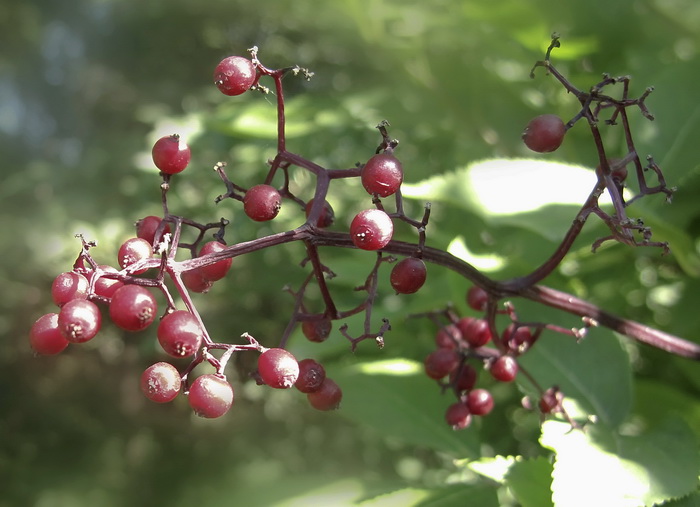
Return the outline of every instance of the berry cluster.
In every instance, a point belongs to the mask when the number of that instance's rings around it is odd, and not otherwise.
[[[628,78],[606,78],[590,92],[579,91],[552,66],[548,56],[559,41],[554,37],[545,59],[534,66],[544,66],[582,105],[580,112],[566,124],[555,115],[541,115],[530,122],[522,136],[526,146],[537,152],[550,152],[559,148],[569,127],[584,118],[592,130],[599,156],[598,181],[558,249],[539,267],[527,275],[504,281],[491,280],[467,263],[443,251],[425,245],[431,205],[426,204],[421,220],[405,215],[401,191],[404,167],[395,154],[399,142],[389,137],[385,121],[376,126],[382,138],[373,155],[345,169],[327,169],[286,149],[283,77],[291,73],[310,78],[313,73],[298,67],[270,70],[257,59],[257,48],[250,49],[251,57],[232,56],[221,61],[214,71],[214,83],[226,96],[238,96],[249,90],[269,93],[259,79],[272,79],[277,103],[277,154],[269,163],[269,171],[248,189],[228,178],[225,161],[213,165],[226,190],[214,202],[230,199],[241,203],[243,213],[256,223],[275,220],[283,205],[298,213],[299,227],[284,232],[226,243],[228,220],[203,224],[170,212],[167,196],[171,185],[188,166],[192,150],[178,134],[159,138],[152,148],[153,161],[161,176],[162,217],[148,216],[136,221],[136,234],[121,245],[112,265],[98,264],[91,254],[96,244],[81,237],[82,247],[72,269],[55,277],[51,293],[59,311],[41,316],[30,329],[29,342],[37,354],[58,354],[71,343],[83,343],[95,338],[102,325],[102,305],[115,325],[128,332],[144,331],[159,318],[155,334],[164,354],[174,360],[153,363],[141,375],[141,388],[147,399],[165,404],[184,392],[194,413],[207,418],[221,417],[234,403],[234,390],[224,371],[233,354],[247,352],[259,353],[256,370],[248,373],[260,384],[277,389],[297,388],[314,408],[325,411],[339,407],[343,391],[312,357],[297,361],[286,345],[297,327],[310,342],[323,342],[333,334],[333,322],[364,313],[364,323],[358,333],[351,333],[346,323],[337,328],[353,349],[362,341],[373,340],[381,348],[390,325],[385,318],[377,330],[373,325],[373,308],[380,290],[378,274],[383,265],[391,263],[390,288],[398,294],[413,294],[426,283],[426,261],[454,270],[475,285],[466,294],[467,305],[481,316],[458,317],[451,308],[426,314],[439,325],[435,349],[425,360],[425,374],[453,392],[457,400],[444,414],[449,425],[457,429],[468,427],[473,416],[484,416],[493,410],[494,400],[487,388],[476,388],[479,364],[498,382],[512,382],[523,369],[517,359],[533,347],[544,329],[582,339],[588,326],[602,324],[638,340],[682,356],[700,358],[699,346],[614,316],[574,296],[536,285],[558,266],[590,215],[601,217],[612,234],[595,242],[594,249],[608,239],[636,246],[668,246],[650,240],[652,230],[626,216],[623,194],[628,164],[634,164],[640,189],[635,199],[658,192],[671,195],[660,170],[650,158],[648,168],[659,178],[658,186],[648,187],[637,152],[632,149],[619,160],[607,157],[598,129],[600,111],[612,111],[608,124],[622,117],[629,147],[634,147],[626,115],[628,107],[637,107],[649,118],[644,102],[648,92],[637,99],[628,98]],[[294,300],[292,315],[276,346],[266,347],[245,331],[241,345],[219,342],[210,337],[190,293],[205,293],[217,282],[225,279],[235,257],[294,241],[302,242],[307,253],[301,265],[310,271],[298,288],[285,287]],[[339,308],[329,281],[336,275],[321,260],[320,247],[328,246],[373,251],[376,259],[363,284],[355,289],[364,297],[355,307]],[[352,218],[348,228],[334,231],[335,213],[327,198],[330,184],[348,178],[359,178],[369,204]],[[582,317],[584,325],[580,330],[566,330],[552,324],[520,321],[511,303],[498,304],[510,297],[523,297]],[[525,375],[541,393],[537,406],[543,414],[565,414],[562,405],[563,394],[556,386],[542,390],[530,374]],[[290,189],[291,169],[308,171],[315,179],[313,195],[303,199]],[[607,189],[615,205],[615,214],[606,214],[598,205],[598,198]],[[315,283],[324,306],[312,311],[306,289]],[[601,92],[605,87],[623,81],[623,99],[615,99]],[[394,239],[395,228],[404,227],[418,236],[414,243]],[[197,233],[191,244],[181,240],[183,229]],[[171,362],[187,358],[190,364],[178,370]],[[510,321],[503,327],[496,317]],[[201,372],[208,364],[215,372]],[[188,258],[177,258],[184,250]]]

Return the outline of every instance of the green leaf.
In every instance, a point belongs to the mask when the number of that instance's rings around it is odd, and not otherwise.
[[[424,375],[422,363],[403,359],[391,359],[356,364],[331,372],[331,376],[343,388],[342,414],[368,425],[389,437],[411,444],[420,445],[455,456],[476,456],[478,452],[478,438],[475,430],[454,431],[444,422],[444,412],[451,401],[447,396],[442,397],[438,386]]]
[[[661,426],[643,435],[637,436],[624,436],[603,425],[588,425],[585,431],[573,430],[568,423],[549,421],[544,424],[541,440],[542,445],[556,452],[552,484],[554,504],[559,505],[586,505],[623,507],[651,504],[689,494],[697,488],[700,459],[698,444],[692,431],[680,419],[669,419]]]
[[[506,478],[506,483],[510,489],[513,495],[523,507],[546,507],[552,505],[552,477],[553,465],[549,460],[543,457],[534,459],[522,460],[518,460],[511,466]]]
[[[481,507],[497,507],[499,504],[495,488],[483,486],[461,485],[453,485],[431,489],[406,488],[372,498],[357,504],[366,507],[392,507],[402,505],[409,505],[419,507],[462,507],[466,505],[477,505]]]

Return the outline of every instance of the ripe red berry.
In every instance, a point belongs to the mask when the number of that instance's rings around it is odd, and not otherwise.
[[[462,339],[462,335],[460,330],[456,324],[450,324],[440,328],[436,334],[435,339],[436,345],[440,348],[445,348],[454,349],[458,348]]]
[[[450,382],[457,392],[470,391],[476,383],[478,374],[475,368],[469,364],[463,363],[460,368],[455,369],[450,375]]]
[[[171,364],[164,362],[159,362],[152,365],[142,373],[140,381],[141,390],[148,399],[157,403],[165,403],[173,400],[179,393],[181,386],[181,377],[177,369]]]
[[[466,404],[461,402],[457,402],[449,406],[445,414],[445,419],[448,425],[450,426],[455,430],[459,430],[467,428],[471,423],[472,417]]]
[[[58,315],[58,328],[63,335],[69,342],[76,343],[82,343],[94,338],[100,329],[101,325],[101,314],[98,307],[90,301],[83,299],[74,299],[64,304]]]
[[[56,305],[60,306],[74,299],[87,299],[89,284],[88,279],[81,274],[74,272],[65,272],[58,275],[53,281],[51,291],[52,297]]]
[[[157,309],[157,304],[155,299],[148,289],[138,285],[128,284],[116,290],[111,300],[109,307],[110,316],[115,325],[127,331],[139,331],[144,329],[150,325],[156,317]]]
[[[200,348],[204,335],[201,327],[198,321],[190,312],[183,310],[177,310],[163,317],[158,326],[157,333],[158,341],[165,352],[171,356],[180,358],[190,356],[196,353]]]
[[[352,221],[350,228],[350,234],[353,242],[356,247],[366,250],[378,250],[385,247],[391,239],[393,234],[393,223],[391,219],[384,211],[377,209],[370,209],[359,212]]]
[[[146,239],[135,237],[127,240],[121,245],[118,251],[118,262],[121,268],[123,269],[136,263],[142,260],[148,259],[153,256],[153,250],[151,244]],[[148,270],[144,268],[131,272],[134,274],[141,274]]]
[[[460,355],[456,350],[448,348],[441,348],[437,349],[427,356],[424,362],[425,371],[428,377],[435,379],[441,379],[448,375],[455,370],[456,370],[460,363]]]
[[[425,282],[427,274],[426,266],[422,259],[412,257],[408,257],[398,262],[392,269],[390,277],[390,282],[395,291],[402,294],[412,294],[419,290]]]
[[[328,411],[338,409],[342,399],[342,391],[335,381],[327,377],[326,377],[321,386],[317,391],[307,394],[307,398],[312,407],[321,411]]]
[[[228,412],[232,405],[234,400],[234,391],[230,384],[223,378],[214,374],[206,374],[196,378],[190,387],[188,394],[188,400],[191,407],[198,416],[205,418],[216,418],[221,416]]]
[[[470,346],[476,348],[484,346],[493,338],[488,323],[485,319],[480,319],[470,318],[469,321],[459,326],[462,332],[463,338]],[[463,319],[459,321],[461,323]]]
[[[513,354],[521,354],[527,350],[535,341],[534,337],[529,327],[523,326],[516,327],[516,326],[513,322],[504,329],[502,336],[502,340]]]
[[[474,415],[478,415],[482,416],[490,413],[494,405],[494,401],[490,392],[484,389],[473,389],[467,396],[467,402],[466,402],[470,412]]]
[[[161,217],[153,216],[146,216],[136,222],[136,234],[138,238],[141,238],[147,241],[152,245],[154,244],[155,234],[162,221]],[[166,223],[161,234],[170,233],[170,225]]]
[[[558,116],[551,114],[546,114],[537,117],[531,120],[526,127],[522,137],[527,147],[536,152],[542,153],[555,151],[562,143],[566,132],[566,127],[562,120]]]
[[[181,276],[184,283],[188,290],[198,293],[207,293],[213,284],[213,282],[205,278],[202,273],[200,268],[195,269],[183,272]]]
[[[381,197],[386,197],[395,193],[399,188],[403,180],[403,171],[401,163],[392,154],[384,153],[373,155],[361,169],[361,180],[364,187],[369,194]]]
[[[223,94],[230,96],[240,95],[249,89],[254,83],[256,79],[256,70],[252,61],[246,58],[238,56],[231,56],[222,60],[217,66],[214,72],[214,83]]]
[[[94,288],[95,294],[110,299],[116,290],[124,285],[124,283],[116,279],[101,276],[95,281]],[[100,265],[99,267],[102,271],[110,273],[117,273],[117,269],[107,265]]]
[[[299,368],[299,375],[297,380],[295,386],[299,391],[306,394],[318,391],[321,387],[326,377],[326,372],[322,365],[313,359],[304,359],[298,362]]]
[[[224,278],[232,264],[232,258],[226,258],[209,265],[200,267],[199,269],[202,277],[213,282]],[[210,241],[203,245],[199,253],[199,257],[209,254],[218,252],[225,249],[226,245],[217,241]]]
[[[302,322],[302,332],[309,341],[319,343],[325,341],[329,336],[332,329],[332,321],[328,319],[321,319],[323,320],[305,321]]]
[[[558,387],[554,386],[546,390],[541,397],[538,404],[541,411],[546,414],[563,410],[562,409],[562,403],[564,396]]]
[[[59,353],[67,347],[69,342],[60,331],[58,325],[58,313],[50,313],[42,316],[34,323],[30,330],[29,337],[29,341],[32,348],[36,353],[43,355],[54,355]]]
[[[191,156],[191,152],[189,147],[177,133],[172,135],[163,137],[157,140],[152,149],[152,156],[154,163],[159,170],[168,174],[176,174],[181,172],[188,166]]]
[[[277,189],[269,185],[263,184],[251,187],[246,193],[243,200],[244,212],[252,219],[256,221],[268,221],[275,218],[279,212],[281,207],[281,197]]]
[[[323,207],[320,215],[317,221],[316,226],[320,228],[325,228],[331,226],[333,223],[335,218],[333,209],[330,204],[326,201],[324,201]],[[305,214],[308,220],[314,201],[313,197],[311,200],[309,200],[305,207]]]
[[[299,364],[293,355],[285,349],[277,348],[270,348],[261,354],[258,359],[258,372],[263,382],[270,387],[281,389],[291,388],[297,380],[299,375]]]
[[[468,291],[466,296],[467,304],[473,309],[477,311],[485,311],[488,298],[488,293],[483,289],[477,286],[472,286]]]
[[[490,367],[490,372],[495,379],[504,382],[510,382],[514,380],[518,371],[518,365],[516,360],[514,357],[507,355],[503,355],[494,360]]]

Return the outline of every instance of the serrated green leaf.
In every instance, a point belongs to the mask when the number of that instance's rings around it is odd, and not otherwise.
[[[541,440],[542,445],[556,452],[552,484],[554,505],[586,505],[623,507],[652,504],[689,494],[697,488],[700,465],[700,454],[695,436],[680,419],[669,419],[663,425],[641,436],[624,436],[602,425],[588,425],[585,431],[572,430],[569,424],[550,420],[544,424]]]
[[[503,483],[510,469],[516,463],[516,457],[512,456],[497,456],[493,457],[485,457],[475,461],[466,461],[459,464],[464,465],[475,472],[496,482]]]
[[[333,378],[343,389],[342,413],[346,416],[359,421],[392,438],[411,444],[424,446],[458,457],[478,455],[478,442],[476,432],[468,430],[454,431],[444,422],[444,413],[451,400],[439,395],[439,387],[424,375],[422,364],[401,358],[366,362],[346,367],[332,373]]]
[[[506,483],[514,497],[518,500],[522,507],[547,507],[552,505],[552,477],[553,465],[549,460],[543,457],[532,459],[518,460],[510,467],[506,479]]]

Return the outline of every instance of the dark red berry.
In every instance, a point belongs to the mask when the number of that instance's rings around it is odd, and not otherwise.
[[[209,291],[213,284],[214,283],[203,276],[200,268],[182,272],[182,280],[188,290],[198,293],[205,293]]]
[[[333,223],[335,218],[333,209],[330,204],[326,201],[324,201],[323,207],[319,217],[316,223],[317,227],[324,228],[331,226]],[[305,205],[305,214],[307,218],[310,216],[311,209],[315,200],[313,198]]]
[[[494,405],[494,401],[490,392],[484,389],[473,389],[467,396],[467,400],[466,402],[470,412],[474,415],[484,416],[490,413]]]
[[[299,375],[297,380],[295,386],[299,391],[306,394],[318,391],[326,378],[326,372],[322,365],[313,359],[304,359],[298,362],[299,368]]]
[[[470,391],[476,383],[478,375],[476,369],[469,364],[463,363],[460,367],[454,370],[450,375],[450,382],[457,392]]]
[[[542,394],[538,404],[541,411],[546,414],[556,412],[562,410],[563,393],[556,386],[548,389]]]
[[[558,116],[551,114],[545,114],[532,119],[527,125],[522,137],[527,147],[536,152],[542,153],[555,151],[562,143],[566,132],[566,127],[562,120]]]
[[[151,243],[144,239],[135,237],[127,240],[120,246],[118,253],[118,262],[121,268],[123,269],[136,263],[142,260],[148,259],[153,256],[153,251]],[[132,272],[132,274],[141,274],[148,270],[144,268]]]
[[[516,360],[513,356],[505,355],[499,357],[494,360],[490,367],[490,372],[495,379],[504,382],[510,382],[514,380],[518,371],[518,365]]]
[[[97,306],[90,301],[83,299],[74,299],[64,304],[58,315],[58,328],[63,335],[69,342],[76,343],[82,343],[94,338],[100,329],[101,325],[101,314]]]
[[[246,58],[238,56],[230,56],[221,61],[217,66],[214,72],[214,83],[224,95],[233,96],[239,95],[251,88],[255,81],[256,77],[256,70],[252,61]]]
[[[205,279],[213,282],[224,278],[232,264],[232,258],[226,258],[209,265],[200,267],[199,269],[202,277]],[[200,250],[199,257],[209,254],[218,252],[226,248],[226,245],[217,241],[210,241],[203,245],[202,249]]]
[[[361,180],[364,187],[369,194],[381,197],[386,197],[395,193],[399,188],[403,180],[403,171],[401,163],[392,154],[382,153],[373,156],[368,161],[361,169]]]
[[[393,223],[391,219],[384,211],[377,209],[371,209],[362,211],[356,215],[351,224],[350,229],[350,234],[353,242],[356,247],[366,250],[378,250],[385,247],[391,239],[393,234]]]
[[[326,377],[321,386],[317,391],[307,394],[307,398],[312,407],[321,411],[328,411],[338,409],[342,399],[342,390],[331,378]]]
[[[128,284],[116,290],[110,302],[109,311],[112,321],[119,327],[128,331],[139,331],[144,329],[150,325],[156,317],[157,309],[157,304],[155,299],[148,289],[138,285]]]
[[[422,259],[412,257],[408,257],[396,263],[392,269],[390,277],[390,282],[393,288],[397,293],[406,294],[411,294],[416,292],[422,287],[425,282],[427,274],[426,266]]]
[[[458,348],[462,339],[462,335],[460,330],[456,324],[450,324],[442,327],[436,334],[435,339],[436,345],[440,348],[445,348],[454,349]]]
[[[182,172],[188,166],[191,156],[191,152],[189,147],[178,134],[163,137],[157,140],[152,149],[152,156],[154,163],[159,170],[170,175]]]
[[[431,378],[436,379],[441,379],[448,375],[455,370],[456,370],[460,363],[460,355],[456,350],[448,348],[438,348],[426,357],[424,364],[426,374]]]
[[[230,384],[223,378],[214,374],[207,374],[197,377],[189,388],[188,397],[189,404],[194,411],[196,415],[205,418],[216,418],[221,416],[228,412],[232,405],[234,400],[234,391]]]
[[[471,347],[476,348],[486,345],[492,338],[492,337],[488,322],[484,319],[472,319],[465,325],[459,327],[462,331],[463,338]]]
[[[162,221],[161,217],[153,216],[146,216],[136,222],[136,236],[147,241],[152,245],[154,244],[155,234]],[[169,233],[170,229],[169,224],[165,224],[161,234]]]
[[[299,375],[299,364],[293,355],[285,349],[277,348],[271,348],[262,353],[258,359],[258,372],[263,382],[270,387],[281,389],[291,388],[297,380]]]
[[[472,418],[467,405],[461,402],[457,402],[449,406],[445,414],[445,419],[448,425],[452,427],[455,430],[459,430],[467,428],[471,423]]]
[[[95,294],[107,298],[111,298],[116,290],[125,285],[124,283],[116,279],[103,276],[101,276],[95,281],[94,288]],[[118,273],[117,269],[107,265],[99,265],[98,268],[106,273]]]
[[[56,305],[60,306],[74,299],[87,299],[89,284],[88,279],[81,274],[74,272],[65,272],[58,275],[53,281],[51,291],[52,297]]]
[[[332,329],[332,321],[328,319],[320,319],[322,320],[306,321],[302,321],[302,331],[306,338],[310,341],[319,343],[325,341],[329,336]]]
[[[516,327],[516,325],[512,323],[503,331],[502,340],[511,351],[516,354],[520,354],[526,351],[535,342],[534,337],[529,327],[523,326]]]
[[[179,393],[181,386],[181,377],[177,369],[171,364],[164,362],[159,362],[152,365],[142,373],[140,381],[141,390],[149,400],[159,403],[165,403],[173,400]]]
[[[194,315],[187,311],[183,310],[177,310],[163,317],[158,326],[157,333],[158,341],[165,352],[170,355],[178,358],[191,356],[199,350],[203,339],[203,332],[201,327]]]
[[[468,291],[466,297],[467,304],[473,309],[477,311],[485,311],[488,298],[488,293],[483,289],[477,286],[472,286]]]
[[[54,355],[59,353],[67,347],[69,342],[60,331],[58,325],[58,313],[50,313],[42,316],[32,325],[29,335],[29,341],[32,348],[36,353],[43,355]]]
[[[275,218],[279,212],[281,207],[281,197],[277,189],[269,185],[263,184],[251,187],[246,193],[243,200],[244,212],[252,219],[256,221],[268,221]]]

